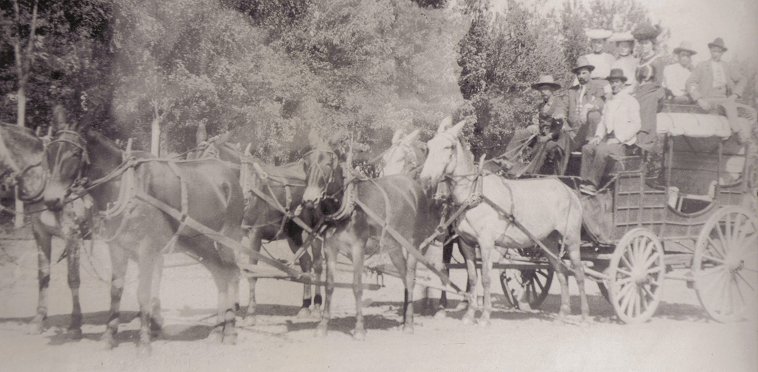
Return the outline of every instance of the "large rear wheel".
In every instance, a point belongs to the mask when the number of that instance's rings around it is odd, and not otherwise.
[[[662,244],[656,235],[644,228],[636,228],[624,234],[613,253],[608,271],[608,288],[611,302],[618,317],[625,323],[641,323],[647,321],[655,312],[661,297],[661,290],[665,274],[664,253]]]
[[[754,313],[756,302],[756,288],[758,288],[758,221],[755,215],[746,209],[734,206],[727,206],[716,211],[707,221],[697,240],[693,261],[692,272],[698,299],[708,314],[714,319],[720,322],[729,322],[741,320]]]

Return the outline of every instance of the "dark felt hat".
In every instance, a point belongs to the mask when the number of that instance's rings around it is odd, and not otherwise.
[[[620,80],[624,82],[628,80],[626,76],[624,74],[623,70],[619,68],[613,68],[615,69],[611,69],[610,74],[606,78],[609,82],[615,80]]]
[[[725,44],[722,38],[718,37],[712,42],[707,44],[709,48],[716,47],[717,47],[723,50],[723,51],[727,51],[729,49],[727,48],[726,48]]]

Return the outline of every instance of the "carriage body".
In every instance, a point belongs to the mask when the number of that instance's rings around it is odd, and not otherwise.
[[[751,263],[733,256],[755,248],[752,242],[756,234],[756,160],[747,147],[737,143],[725,117],[694,112],[682,112],[680,107],[668,107],[658,115],[658,133],[664,141],[663,182],[654,182],[646,177],[645,165],[638,154],[617,159],[604,192],[593,198],[590,212],[585,208],[585,239],[582,259],[591,262],[597,273],[603,272],[600,288],[614,306],[620,318],[628,323],[647,320],[654,312],[660,297],[659,291],[664,278],[684,280],[696,290],[701,303],[712,317],[723,322],[742,318],[746,304],[735,299],[744,295],[737,286],[744,278],[736,273]],[[623,288],[631,281],[639,291],[634,300],[629,299],[632,290]],[[722,269],[729,275],[713,275]],[[642,305],[629,305],[635,301],[642,301]],[[753,291],[752,278],[747,286]],[[734,281],[726,280],[721,277],[733,277]],[[643,257],[638,263],[634,257]]]

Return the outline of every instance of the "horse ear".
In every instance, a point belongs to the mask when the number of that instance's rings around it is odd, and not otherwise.
[[[251,149],[252,143],[248,143],[244,151],[244,155],[251,156],[252,156],[251,151]]]
[[[452,124],[452,117],[450,116],[446,116],[440,123],[438,127],[437,133],[441,133],[447,130]]]
[[[417,140],[420,133],[420,129],[416,129],[405,137],[402,141],[402,143],[406,145],[410,145],[411,144]]]
[[[454,126],[448,129],[447,132],[455,136],[458,136],[461,132],[466,123],[466,120],[463,120],[459,122]]]
[[[53,121],[51,124],[56,130],[67,129],[66,111],[61,104],[56,104],[53,108]]]

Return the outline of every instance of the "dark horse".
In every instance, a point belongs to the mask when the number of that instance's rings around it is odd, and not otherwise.
[[[49,209],[58,210],[62,207],[73,184],[88,180],[95,207],[107,216],[104,222],[108,237],[112,265],[111,304],[109,320],[103,340],[110,348],[116,345],[114,336],[118,329],[120,302],[123,291],[128,258],[135,259],[139,268],[138,298],[141,324],[138,345],[141,353],[150,352],[151,330],[160,331],[160,305],[158,295],[162,270],[163,254],[178,247],[197,259],[211,272],[218,290],[218,322],[210,336],[228,343],[236,342],[233,307],[238,290],[239,274],[234,250],[220,244],[184,223],[170,216],[158,207],[161,203],[205,226],[219,235],[238,241],[242,238],[241,223],[243,208],[243,197],[235,171],[214,159],[187,161],[165,160],[152,158],[132,160],[123,167],[124,155],[112,142],[94,130],[65,125],[48,147],[48,157],[52,172],[43,198]]]
[[[37,310],[29,325],[29,333],[39,333],[44,329],[48,308],[48,292],[50,280],[52,237],[59,237],[66,243],[61,258],[66,257],[68,268],[68,283],[72,296],[72,312],[68,330],[71,336],[77,338],[81,336],[82,315],[79,297],[80,278],[79,263],[81,238],[89,234],[91,223],[91,215],[87,206],[88,201],[82,200],[67,204],[63,211],[55,214],[46,210],[41,202],[48,173],[44,157],[45,146],[44,141],[29,130],[12,124],[0,123],[0,160],[0,178],[4,191],[11,191],[18,186],[20,199],[24,200],[26,209],[31,212],[32,230],[37,248],[39,293]]]
[[[322,145],[304,158],[308,172],[307,187],[303,198],[306,205],[317,206],[330,194],[327,190],[334,185],[345,185],[339,210],[331,215],[326,239],[327,277],[326,299],[318,332],[321,336],[326,334],[330,317],[330,307],[334,286],[337,252],[341,251],[347,254],[353,261],[353,289],[356,307],[356,323],[353,336],[357,339],[363,339],[366,334],[362,312],[362,297],[363,289],[362,278],[364,257],[377,252],[367,251],[367,241],[371,236],[379,241],[375,249],[386,251],[405,286],[404,315],[404,331],[413,332],[413,292],[417,259],[412,255],[406,253],[404,248],[391,233],[387,233],[384,226],[389,226],[416,248],[434,227],[428,214],[429,208],[424,190],[416,181],[405,175],[396,175],[381,177],[377,179],[351,179],[346,183],[338,171],[341,167],[337,156],[327,147]],[[372,218],[374,214],[379,220]]]
[[[303,246],[303,229],[278,208],[279,206],[288,212],[293,213],[300,207],[305,186],[305,173],[302,162],[296,162],[279,166],[270,166],[255,158],[246,149],[245,160],[241,161],[240,151],[228,143],[229,135],[221,135],[198,145],[203,149],[199,157],[215,157],[241,168],[238,172],[241,185],[245,196],[243,226],[247,230],[251,249],[256,252],[260,252],[264,240],[269,241],[285,239],[293,253],[297,253]],[[313,253],[313,260],[306,250],[298,257],[301,269],[305,274],[314,269],[317,277],[321,275],[321,242],[314,239],[311,246]],[[311,288],[309,284],[304,284],[302,305],[297,316],[304,317],[309,315],[312,300],[316,312],[322,303],[322,298],[317,285],[315,298],[311,298]],[[249,324],[255,323],[256,293],[257,276],[252,275],[248,277],[249,285],[249,300],[245,315],[245,321]],[[314,216],[306,211],[298,216],[308,225],[314,227],[317,223]],[[257,259],[250,257],[249,261],[253,265],[257,264]]]

